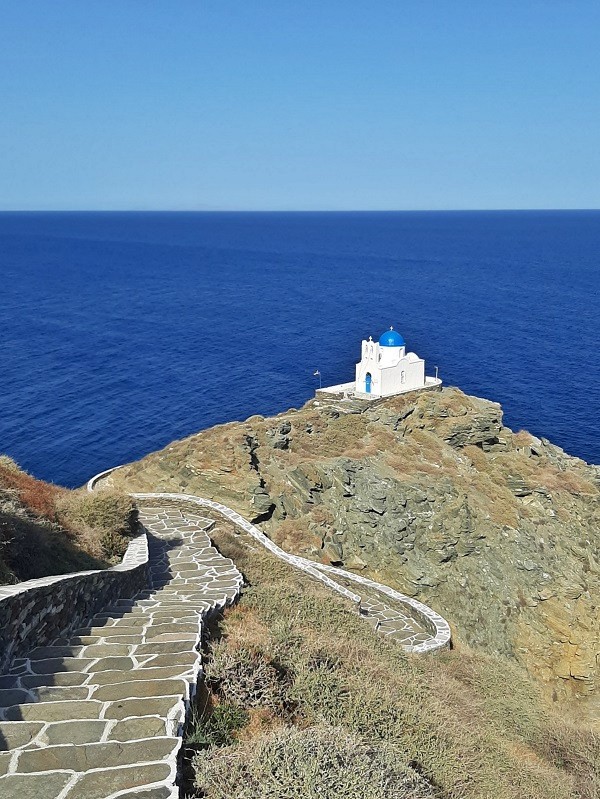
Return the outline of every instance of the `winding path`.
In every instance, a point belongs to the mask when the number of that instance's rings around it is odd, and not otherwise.
[[[392,637],[408,652],[425,653],[450,645],[450,629],[446,621],[428,607],[384,585],[346,571],[286,553],[257,528],[233,510],[216,502],[182,493],[136,494],[144,533],[129,546],[139,560],[141,552],[148,552],[148,587],[130,599],[120,599],[93,616],[86,625],[14,659],[7,674],[0,678],[0,798],[14,799],[177,799],[178,758],[185,721],[202,672],[200,648],[204,627],[211,615],[236,602],[244,580],[232,561],[222,556],[211,544],[209,533],[216,521],[205,517],[206,511],[220,515],[273,554],[352,602],[362,617],[382,634]],[[7,595],[28,593],[28,582],[4,590]],[[72,576],[49,579],[53,591]],[[88,481],[90,492],[111,470]],[[102,573],[92,572],[76,576],[85,580]]]
[[[231,521],[234,525],[257,541],[275,556],[323,583],[329,588],[353,602],[359,611],[377,630],[398,640],[407,652],[422,654],[449,647],[451,640],[451,630],[447,621],[426,605],[385,585],[345,570],[288,553],[279,547],[258,528],[232,509],[220,503],[193,495],[178,493],[160,492],[156,493],[132,493],[134,499],[186,503],[210,509]],[[94,491],[99,483],[120,467],[114,467],[100,473],[89,480],[87,484],[88,491]],[[363,595],[356,593],[360,588]]]
[[[211,545],[208,532],[215,522],[171,506],[145,507],[139,513],[149,541],[149,587],[130,600],[120,600],[92,618],[88,625],[33,651],[25,658],[14,660],[9,673],[0,678],[0,780],[0,798],[7,799],[175,799],[180,795],[176,782],[183,727],[201,672],[200,644],[205,619],[236,601],[243,579],[231,560],[222,557]]]

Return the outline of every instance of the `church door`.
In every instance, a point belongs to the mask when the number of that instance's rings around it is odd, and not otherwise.
[[[365,392],[367,393],[371,393],[371,389],[372,377],[371,373],[367,373],[365,379]]]

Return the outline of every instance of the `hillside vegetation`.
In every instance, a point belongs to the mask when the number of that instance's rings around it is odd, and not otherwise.
[[[238,606],[227,612],[207,653],[206,674],[207,693],[201,697],[187,736],[188,755],[194,752],[195,784],[192,794],[210,799],[479,799],[595,799],[600,789],[600,740],[589,730],[566,723],[523,668],[504,658],[475,653],[464,646],[438,655],[406,657],[398,645],[377,635],[343,600],[222,526],[212,534],[222,554],[233,558],[249,583]]]
[[[360,572],[427,603],[451,622],[455,639],[485,652],[516,658],[559,700],[596,702],[600,645],[600,469],[570,456],[548,441],[504,426],[500,404],[468,396],[452,387],[441,391],[407,394],[367,406],[313,401],[273,418],[254,416],[243,422],[218,426],[173,444],[113,474],[112,486],[141,491],[185,491],[221,501],[260,524],[268,535],[289,551]]]
[[[136,527],[136,512],[131,500],[126,494],[116,491],[104,492],[98,495],[89,495],[82,490],[72,491],[36,479],[24,472],[8,456],[0,456],[0,584],[12,583],[35,578],[84,570],[104,568],[120,560]]]

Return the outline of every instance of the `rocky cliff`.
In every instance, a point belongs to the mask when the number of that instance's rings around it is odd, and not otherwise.
[[[515,657],[560,698],[574,694],[592,699],[598,682],[600,574],[600,467],[588,465],[545,440],[504,427],[501,406],[448,387],[441,391],[417,393],[369,405],[315,400],[273,418],[253,417],[244,422],[215,427],[178,442],[115,473],[112,483],[131,490],[181,490],[222,501],[262,526],[271,537],[288,550],[367,574],[429,604],[453,623],[456,639],[491,652]]]

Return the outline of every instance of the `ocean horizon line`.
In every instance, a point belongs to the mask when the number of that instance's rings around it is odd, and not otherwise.
[[[440,208],[396,209],[267,209],[200,208],[196,209],[184,208],[179,209],[165,208],[79,208],[46,209],[42,208],[30,209],[0,209],[0,214],[153,214],[307,214],[428,214],[451,213],[555,213],[592,213],[599,212],[600,208],[570,208],[549,207],[545,208]]]

